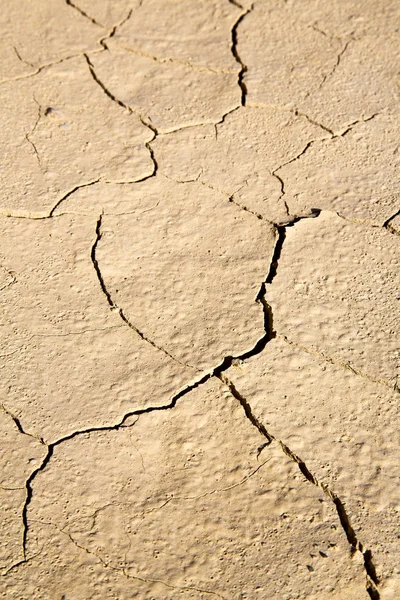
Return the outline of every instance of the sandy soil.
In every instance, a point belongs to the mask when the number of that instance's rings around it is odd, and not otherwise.
[[[8,600],[151,600],[220,598],[224,600],[395,600],[400,598],[400,432],[399,106],[400,2],[394,0],[34,0],[14,0],[1,6],[0,83],[2,157],[0,210],[1,386],[0,417],[0,596]]]

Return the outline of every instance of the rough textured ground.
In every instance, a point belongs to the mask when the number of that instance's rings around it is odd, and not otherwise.
[[[0,593],[6,600],[145,600],[221,598],[225,600],[395,600],[400,598],[400,432],[399,105],[400,3],[396,0],[90,0],[14,0],[1,7],[0,80],[2,151],[0,214],[1,381],[0,516],[1,520]]]

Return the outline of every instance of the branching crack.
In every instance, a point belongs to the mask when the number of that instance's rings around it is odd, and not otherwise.
[[[136,421],[130,425],[126,425],[127,420],[133,417],[157,411],[172,410],[179,400],[214,377],[221,379],[222,374],[226,371],[237,361],[243,361],[263,351],[267,343],[276,336],[273,330],[272,312],[265,298],[265,283],[271,278],[270,271],[262,284],[255,300],[262,305],[264,316],[264,333],[251,349],[237,356],[229,355],[223,358],[220,364],[188,384],[175,394],[167,404],[159,406],[145,408],[127,412],[116,425],[93,427],[74,432],[54,442],[47,445],[48,451],[40,466],[32,472],[26,483],[26,498],[22,513],[23,529],[23,552],[26,559],[28,533],[29,529],[28,514],[33,495],[33,483],[40,472],[44,471],[50,461],[57,446],[80,435],[103,431],[119,430],[120,428],[134,425]],[[96,251],[101,238],[102,215],[100,215],[96,225],[96,237],[91,252],[91,259],[102,290],[111,309],[117,311],[123,321],[143,339],[175,360],[173,357],[157,346],[128,321],[121,309],[116,306],[104,282],[96,256]],[[266,437],[268,435],[263,425],[257,421],[253,419],[255,425],[260,427]],[[243,407],[248,417],[252,419],[250,406]]]
[[[309,469],[304,461],[297,455],[282,441],[269,432],[257,417],[252,413],[251,407],[246,399],[237,389],[231,380],[223,374],[216,375],[227,387],[234,398],[239,401],[247,417],[254,427],[266,438],[266,443],[259,448],[261,449],[274,441],[279,445],[286,456],[295,463],[307,481],[321,489],[334,505],[341,525],[350,546],[351,553],[361,552],[367,579],[367,592],[373,600],[379,600],[380,595],[376,587],[379,583],[372,557],[372,552],[368,549],[364,549],[363,545],[358,539],[347,513],[344,503],[328,485],[320,481]]]
[[[240,70],[238,74],[238,84],[241,91],[241,105],[246,106],[247,88],[244,82],[244,78],[248,68],[242,60],[238,52],[238,29],[240,25],[248,14],[254,9],[252,4],[251,7],[243,12],[239,17],[235,23],[231,31],[231,38],[232,42],[231,47],[231,51],[233,56],[240,67]],[[243,8],[239,3],[235,2],[230,3],[240,8]]]
[[[315,475],[311,472],[305,462],[298,456],[283,442],[270,433],[264,425],[253,412],[250,404],[226,375],[226,371],[237,362],[242,361],[261,353],[269,341],[277,337],[273,327],[273,317],[271,308],[266,299],[266,285],[272,282],[276,274],[278,264],[285,238],[286,227],[292,226],[301,219],[297,217],[292,223],[276,228],[278,235],[268,274],[262,283],[255,300],[262,305],[264,316],[264,333],[251,349],[237,356],[227,355],[220,364],[203,374],[176,393],[167,404],[139,409],[126,413],[116,425],[93,427],[74,432],[52,443],[47,445],[48,452],[41,464],[30,476],[26,482],[26,499],[23,509],[22,517],[23,523],[23,552],[26,561],[28,533],[29,529],[28,514],[33,495],[33,484],[39,473],[45,470],[51,459],[57,446],[80,435],[85,435],[96,432],[118,430],[124,427],[133,427],[142,414],[173,409],[179,400],[214,377],[227,386],[231,394],[241,405],[247,418],[267,441],[259,448],[258,455],[266,445],[274,441],[278,443],[282,450],[298,467],[300,471],[307,480],[315,486],[319,487],[334,504],[338,517],[351,549],[352,553],[358,552],[362,553],[367,580],[367,592],[372,600],[379,600],[380,595],[376,587],[379,583],[370,549],[364,549],[351,524],[343,502],[325,483],[319,481]],[[101,238],[102,215],[100,215],[96,225],[96,238],[92,247],[91,258],[102,290],[111,309],[117,310],[123,321],[130,327],[143,339],[166,354],[163,349],[157,347],[152,341],[147,339],[136,327],[131,325],[123,313],[114,302],[104,282],[96,256],[96,250]],[[133,417],[137,417],[134,422],[129,422]],[[310,216],[318,216],[319,211]]]
[[[289,217],[293,217],[290,213],[289,207],[285,199],[286,192],[285,187],[285,183],[283,179],[278,173],[283,168],[301,159],[313,145],[327,139],[332,139],[342,138],[352,131],[353,128],[360,123],[368,122],[374,119],[380,113],[375,113],[366,118],[357,120],[347,125],[343,131],[338,133],[335,133],[327,127],[318,123],[308,116],[296,109],[289,111],[298,116],[306,118],[309,122],[320,127],[328,133],[330,134],[330,138],[315,139],[308,141],[302,150],[298,154],[277,167],[270,174],[279,182],[280,188],[280,195],[277,201],[283,201],[287,213]],[[319,215],[320,209],[311,209],[311,213],[316,211]],[[294,217],[294,223],[296,221],[297,217]]]
[[[70,60],[84,56],[84,53],[80,52],[75,54],[70,55],[51,62],[45,63],[36,68],[33,72],[9,78],[4,79],[0,81],[0,86],[11,82],[15,82],[33,77],[41,73],[43,70]],[[90,52],[95,53],[103,51],[94,49]]]

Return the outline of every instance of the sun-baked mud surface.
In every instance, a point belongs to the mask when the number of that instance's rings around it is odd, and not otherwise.
[[[9,600],[145,600],[221,598],[225,600],[394,600],[400,597],[399,409],[400,367],[400,283],[399,90],[400,6],[397,1],[237,0],[42,0],[18,0],[3,6],[0,80],[2,157],[0,211],[1,387],[0,410],[0,597]]]

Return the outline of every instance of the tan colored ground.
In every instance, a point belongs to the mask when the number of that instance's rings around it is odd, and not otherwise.
[[[0,83],[2,155],[0,213],[1,368],[0,453],[0,596],[8,600],[147,600],[220,598],[226,600],[398,600],[400,596],[400,347],[400,274],[399,263],[400,207],[400,2],[391,0],[80,0],[14,0],[1,6]]]

